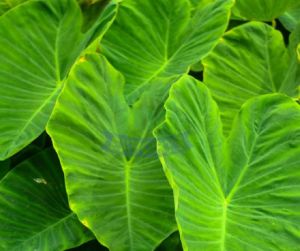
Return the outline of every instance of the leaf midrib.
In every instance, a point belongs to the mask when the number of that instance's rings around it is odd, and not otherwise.
[[[133,245],[132,228],[131,207],[131,203],[130,205],[131,199],[131,192],[130,188],[131,180],[130,178],[131,174],[131,169],[136,158],[139,152],[139,150],[142,146],[145,138],[151,129],[152,127],[152,123],[155,116],[155,111],[157,111],[158,108],[159,110],[159,104],[153,113],[153,116],[151,116],[151,119],[148,119],[140,138],[140,139],[132,155],[128,161],[126,158],[124,153],[125,171],[125,188],[126,206],[127,216],[128,232],[130,244],[131,248]],[[133,111],[132,109],[131,112]]]
[[[255,136],[252,144],[248,155],[247,157],[247,161],[243,168],[242,169],[239,176],[237,180],[234,184],[234,185],[230,191],[227,197],[226,198],[226,199],[229,204],[235,193],[236,193],[248,170],[250,165],[250,160],[251,162],[253,154],[258,138],[258,134],[255,134]]]
[[[247,157],[247,161],[243,168],[242,169],[236,181],[226,197],[225,198],[222,206],[223,208],[222,220],[221,239],[221,251],[225,251],[226,249],[226,241],[227,221],[227,216],[228,208],[232,199],[238,190],[240,185],[244,178],[248,170],[250,165],[250,161],[252,158],[253,153],[258,139],[258,134],[256,133],[248,155]]]
[[[124,154],[125,166],[125,194],[127,217],[128,232],[130,245],[132,248],[134,243],[133,244],[132,227],[131,208],[131,191],[130,187],[131,183],[131,169],[133,166],[134,161],[136,157],[139,152],[139,148],[142,146],[144,139],[148,133],[150,128],[151,123],[149,121],[146,126],[142,134],[141,138],[134,151],[134,152],[129,160],[127,161],[125,156]]]
[[[134,96],[134,94],[139,92],[139,90],[144,88],[149,82],[159,76],[169,65],[169,64],[176,56],[181,50],[188,42],[192,36],[196,33],[197,29],[193,29],[192,32],[188,33],[181,42],[179,47],[173,52],[173,54],[168,56],[168,51],[163,51],[165,61],[163,62],[162,63],[161,67],[157,70],[148,78],[135,89],[128,95],[130,100],[130,96]],[[169,41],[170,25],[170,18],[168,18],[168,28],[166,32],[166,36],[165,38],[166,42],[165,46],[165,50],[168,50],[170,39]],[[190,19],[188,24],[184,32],[185,34],[190,29],[188,29],[191,25],[193,22],[193,20],[200,8],[196,8],[198,9],[194,12],[194,14]],[[211,5],[215,3],[209,3],[204,9]],[[174,75],[180,75],[175,73],[174,73]],[[191,14],[192,10],[190,10]],[[216,43],[218,42],[217,40]]]
[[[271,63],[269,51],[269,46],[268,35],[269,33],[266,27],[265,28],[265,35],[264,40],[265,40],[264,44],[265,48],[265,53],[267,64],[267,69],[266,69],[268,74],[269,80],[270,78],[272,92],[277,92],[275,83],[272,75],[271,68]]]
[[[58,42],[59,36],[64,18],[61,18],[58,23],[57,28],[55,40],[54,53],[54,62],[56,71],[56,75],[55,84],[56,87],[52,92],[47,99],[42,102],[36,111],[33,113],[22,127],[17,133],[14,140],[11,143],[7,149],[6,154],[5,152],[4,156],[11,154],[11,149],[13,149],[16,144],[21,136],[23,135],[26,129],[30,126],[32,122],[38,115],[46,106],[59,91],[61,90],[63,81],[61,79],[59,57],[58,51],[59,47]]]
[[[54,89],[50,96],[46,99],[30,117],[18,132],[15,137],[15,138],[11,143],[7,149],[6,154],[5,152],[4,156],[10,155],[12,152],[13,154],[12,150],[17,143],[20,138],[24,133],[26,129],[30,126],[32,122],[38,115],[49,103],[52,99],[57,93],[59,90],[60,92],[61,87],[59,84],[58,87]]]

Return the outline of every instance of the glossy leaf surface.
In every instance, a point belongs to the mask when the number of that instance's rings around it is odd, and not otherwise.
[[[204,82],[210,89],[220,108],[225,132],[227,134],[231,127],[232,121],[240,107],[250,98],[263,94],[280,92],[295,98],[298,94],[299,78],[299,64],[296,58],[296,46],[291,44],[290,48],[286,49],[281,33],[270,26],[259,22],[250,22],[228,31],[218,45],[208,57],[203,60],[204,70]]]
[[[103,39],[101,49],[103,53],[113,65],[118,70],[124,74],[126,80],[125,93],[130,103],[134,102],[147,87],[150,81],[158,77],[168,77],[184,73],[188,70],[189,66],[200,61],[214,47],[226,28],[229,19],[230,11],[233,1],[229,0],[205,1],[194,2],[193,8],[188,0],[159,0],[155,1],[147,0],[126,0],[121,3],[117,18]]]
[[[57,103],[53,116],[47,129],[53,140],[55,148],[59,155],[65,175],[70,204],[73,211],[77,213],[82,222],[92,230],[100,242],[111,250],[129,250],[134,251],[153,250],[160,242],[176,229],[174,219],[172,193],[164,174],[156,152],[156,143],[151,131],[165,118],[162,106],[169,84],[163,81],[153,84],[157,93],[151,90],[143,95],[140,101],[131,107],[128,106],[123,95],[124,78],[104,58],[96,54],[86,56],[86,62],[78,64],[72,72],[65,88]]]
[[[218,108],[209,91],[204,85],[189,77],[185,77],[172,87],[170,96],[166,104],[167,115],[165,123],[157,129],[158,148],[165,171],[174,191],[176,209],[176,216],[183,243],[184,250],[230,251],[235,250],[295,250],[299,247],[300,219],[299,207],[300,203],[300,194],[299,190],[300,178],[299,166],[300,142],[300,108],[298,104],[288,97],[278,94],[271,94],[252,99],[245,104],[234,122],[230,136],[226,140],[222,133],[222,127]],[[185,142],[179,137],[169,137],[165,140],[168,135],[179,135],[184,132],[189,136]]]
[[[112,4],[106,8],[92,27],[85,34],[81,33],[81,13],[78,5],[75,0],[54,0],[52,1],[30,1],[18,6],[0,17],[0,143],[0,159],[8,158],[28,144],[42,133],[52,111],[54,103],[62,87],[65,78],[70,68],[83,49],[89,44],[94,37],[105,30],[109,22],[114,16],[116,5]]]

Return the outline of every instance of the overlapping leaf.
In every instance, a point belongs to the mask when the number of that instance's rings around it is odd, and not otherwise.
[[[295,29],[300,22],[300,3],[298,3],[298,4],[294,6],[290,9],[285,12],[279,19],[280,21],[285,27],[287,29],[290,31],[296,30]]]
[[[4,159],[14,154],[35,139],[44,129],[52,110],[55,100],[61,89],[64,80],[75,59],[79,56],[81,52],[95,37],[103,32],[114,15],[116,4],[110,4],[102,13],[86,33],[81,33],[81,12],[75,0],[54,0],[52,1],[30,1],[15,8],[0,17],[0,133],[0,159]]]
[[[271,21],[280,16],[284,14],[284,12],[295,6],[298,0],[242,0],[236,0],[235,7],[234,5],[233,12],[235,16],[237,16],[250,20]]]
[[[112,250],[127,250],[134,251],[152,250],[175,229],[172,194],[156,153],[156,143],[151,131],[164,119],[164,113],[161,107],[171,82],[163,80],[152,85],[155,90],[150,90],[144,94],[140,101],[130,108],[127,104],[123,95],[124,78],[100,55],[88,55],[85,62],[79,64],[72,72],[65,88],[57,103],[53,116],[50,121],[47,129],[50,134],[60,158],[65,175],[67,190],[71,207],[78,215],[82,222],[92,230],[100,242]]]
[[[94,237],[91,233],[81,224],[74,213],[69,210],[64,184],[63,174],[57,157],[53,150],[47,150],[22,163],[6,174],[0,181],[0,219],[1,223],[0,232],[0,250],[11,250],[15,251],[34,250],[42,250],[53,251],[64,250],[78,245]]]
[[[213,95],[220,107],[225,133],[228,133],[233,119],[237,112],[245,101],[252,97],[263,94],[281,92],[293,97],[298,96],[299,74],[300,67],[296,57],[296,49],[297,39],[295,35],[291,42],[290,48],[286,48],[281,33],[270,26],[259,22],[250,22],[233,29],[226,33],[224,37],[213,51],[207,58],[203,60],[204,70],[204,79],[205,83],[211,90]]]
[[[158,76],[163,77],[181,74],[186,72],[189,66],[200,61],[216,44],[218,40],[226,29],[233,0],[220,0],[214,1],[204,0],[197,3],[193,1],[193,8],[188,0],[159,0],[155,1],[147,0],[127,0],[122,2],[116,20],[104,37],[102,43],[102,51],[115,68],[124,74],[126,81],[125,92],[130,103],[136,100],[142,92],[146,89],[149,82]]]
[[[271,94],[252,99],[244,105],[235,122],[228,140],[224,139],[218,108],[207,88],[193,79],[185,77],[175,84],[166,105],[167,114],[165,123],[157,129],[158,148],[164,168],[174,191],[176,210],[176,216],[185,250],[194,251],[203,250],[221,251],[244,250],[258,251],[265,250],[297,250],[300,243],[300,214],[298,209],[300,205],[300,173],[299,169],[300,159],[300,108],[298,104],[288,97],[278,94]],[[165,137],[171,135],[179,135],[184,132],[188,134],[188,138],[184,141],[179,137]]]

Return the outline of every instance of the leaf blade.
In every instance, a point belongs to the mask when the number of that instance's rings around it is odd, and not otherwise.
[[[187,0],[182,0],[174,2],[169,0],[151,1],[129,0],[121,3],[118,16],[111,28],[106,34],[101,44],[101,50],[115,68],[124,74],[126,80],[125,93],[130,103],[135,101],[146,88],[151,80],[157,77],[168,77],[172,75],[179,75],[184,73],[188,70],[189,66],[199,61],[216,45],[217,41],[222,35],[226,28],[229,18],[229,12],[233,3],[231,0],[225,1],[203,1],[193,9]],[[210,32],[209,36],[206,34]]]
[[[64,186],[63,176],[58,159],[53,150],[48,149],[23,162],[6,174],[0,181],[1,205],[0,209],[1,213],[0,246],[3,250],[53,250],[58,250],[70,248],[79,245],[93,237],[89,231],[81,225],[74,213],[70,211]]]
[[[216,106],[206,87],[202,85],[191,85],[192,80],[183,80],[172,87],[172,94],[166,104],[167,114],[166,121],[156,131],[161,159],[165,170],[175,193],[176,217],[185,250],[197,250],[201,248],[207,250],[268,250],[283,249],[294,250],[299,242],[299,224],[300,216],[297,210],[300,201],[299,182],[300,174],[298,170],[299,160],[300,110],[298,104],[288,97],[278,94],[265,95],[252,99],[245,104],[234,123],[232,131],[227,142],[218,146],[220,157],[214,157],[215,162],[220,163],[220,168],[214,169],[213,165],[209,164],[210,149],[203,144],[203,138],[208,138],[209,144],[216,144],[216,136],[218,143],[223,139],[219,130],[210,129],[212,133],[207,133],[207,127],[201,121],[203,116],[213,116],[213,120],[220,119],[218,111],[212,112],[211,107]],[[178,128],[192,132],[190,150],[179,137],[165,141],[163,137],[169,134],[173,135]],[[169,155],[170,147],[177,144],[181,150],[174,155]],[[199,115],[194,108],[194,104],[200,104],[203,110]],[[214,173],[216,169],[220,181],[219,188]],[[205,123],[209,123],[210,119],[205,119]],[[219,192],[221,188],[223,195]]]
[[[104,57],[95,54],[86,56],[87,61],[78,65],[74,70],[67,85],[59,99],[52,118],[47,128],[61,161],[66,179],[67,190],[71,207],[95,234],[99,242],[113,250],[151,250],[175,229],[172,198],[171,190],[165,178],[155,151],[155,140],[152,135],[152,130],[157,122],[163,118],[161,108],[157,114],[157,103],[153,99],[152,93],[144,99],[146,103],[137,103],[131,109],[127,104],[122,92],[123,78],[107,61]]]
[[[253,0],[255,1],[243,0],[237,0],[235,5],[233,9],[233,12],[235,15],[243,17],[249,20],[267,21],[271,21],[280,16],[286,11],[290,8],[295,5],[296,1],[294,0],[271,0],[259,1]]]
[[[218,45],[208,57],[203,60],[204,70],[204,82],[209,87],[221,110],[225,133],[228,134],[231,127],[232,121],[235,116],[244,102],[253,97],[264,94],[280,92],[295,97],[297,94],[297,88],[298,84],[296,80],[298,63],[296,62],[294,52],[290,53],[285,46],[281,33],[269,26],[258,22],[250,22],[233,29],[227,33]]]
[[[85,34],[81,34],[81,15],[79,7],[75,0],[55,1],[49,2],[39,1],[27,2],[14,8],[0,17],[0,36],[1,72],[0,81],[1,91],[0,114],[1,122],[0,159],[8,158],[30,143],[44,130],[53,108],[54,103],[61,89],[64,80],[70,68],[95,33],[97,28],[105,30],[105,24],[113,18],[106,11],[99,19],[103,18]],[[109,10],[114,13],[114,9]]]

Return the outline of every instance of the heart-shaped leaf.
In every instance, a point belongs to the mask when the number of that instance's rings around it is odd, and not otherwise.
[[[78,215],[82,222],[92,230],[100,242],[111,250],[134,251],[152,250],[165,238],[176,229],[174,217],[172,193],[156,153],[156,143],[151,131],[164,119],[164,113],[162,107],[170,81],[160,81],[152,85],[155,90],[145,93],[139,102],[130,107],[126,103],[123,93],[124,78],[102,57],[96,54],[87,56],[86,61],[77,65],[71,73],[65,88],[57,102],[55,110],[47,128],[60,158],[65,175],[67,191],[71,208]]]
[[[290,48],[286,48],[281,33],[270,26],[259,22],[249,22],[227,32],[218,45],[208,57],[203,60],[204,70],[204,82],[210,89],[220,108],[225,132],[227,134],[231,127],[232,121],[237,112],[245,101],[252,97],[262,94],[281,92],[295,98],[298,94],[299,76],[299,64],[296,57],[296,45],[296,41],[291,44]]]
[[[297,250],[299,246],[300,232],[300,168],[300,106],[291,99],[281,94],[271,94],[252,99],[245,104],[234,123],[229,137],[226,141],[222,133],[222,126],[217,105],[206,87],[190,77],[185,77],[172,87],[170,96],[166,104],[167,115],[165,123],[157,129],[158,148],[165,171],[174,191],[177,221],[183,244],[185,250],[193,251],[204,250],[210,251],[255,250]],[[185,132],[188,136],[187,140],[171,135],[179,135]]]
[[[189,66],[200,61],[216,44],[218,40],[223,34],[227,26],[230,13],[230,9],[233,3],[233,0],[218,0],[214,1],[204,0],[200,2],[192,8],[188,0],[158,0],[154,1],[150,0],[128,0],[121,2],[117,17],[113,24],[102,40],[102,51],[115,68],[124,74],[126,80],[125,93],[130,104],[137,99],[143,91],[147,89],[149,82],[157,77],[167,77],[185,73]]]
[[[81,33],[81,25],[82,19],[80,9],[75,0],[53,0],[51,1],[30,1],[15,8],[0,17],[0,89],[0,159],[5,159],[17,152],[42,133],[52,111],[57,96],[62,88],[63,82],[70,68],[83,49],[89,44],[96,35],[100,35],[107,27],[116,10],[116,4],[109,4],[92,26],[85,34]]]
[[[64,250],[76,246],[93,238],[93,236],[79,221],[74,213],[70,211],[65,190],[63,174],[57,157],[54,151],[50,149],[44,151],[22,163],[7,173],[0,181],[0,219],[1,223],[0,232],[0,250],[11,250],[15,251],[34,250],[42,250],[53,251]]]

